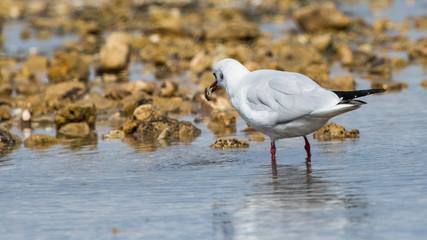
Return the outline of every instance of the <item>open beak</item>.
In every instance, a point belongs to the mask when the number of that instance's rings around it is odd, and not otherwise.
[[[205,98],[209,101],[213,100],[212,99],[212,93],[217,90],[218,86],[217,85],[217,81],[214,81],[210,86],[209,88],[205,88]]]

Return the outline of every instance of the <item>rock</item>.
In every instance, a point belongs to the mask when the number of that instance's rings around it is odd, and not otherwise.
[[[95,128],[95,124],[97,115],[96,108],[94,104],[70,104],[65,107],[61,109],[59,109],[55,116],[54,121],[57,129],[60,129],[64,125],[71,123],[85,122],[88,126],[88,128],[93,129]]]
[[[49,79],[51,83],[58,83],[66,81],[76,80],[84,82],[87,82],[90,73],[89,66],[89,61],[84,57],[75,52],[70,52],[70,53],[60,50],[55,52],[53,61],[52,61],[51,65],[48,69],[48,73],[47,74]]]
[[[212,29],[207,30],[206,38],[212,40],[219,40],[223,41],[230,40],[253,40],[257,38],[262,34],[258,26],[254,23],[241,20],[232,20],[230,21],[224,21],[217,25]]]
[[[263,136],[252,136],[247,140],[252,141],[259,142],[263,142],[265,141],[265,137]]]
[[[400,91],[408,87],[408,84],[404,82],[374,82],[371,84],[371,88],[387,89],[386,93]]]
[[[133,118],[128,118],[123,124],[120,129],[126,134],[130,134],[134,133],[137,129],[140,122],[137,120]]]
[[[352,131],[347,131],[343,126],[335,124],[336,123],[327,123],[327,124],[313,134],[314,138],[318,140],[319,141],[326,141],[343,140],[346,138],[358,138],[359,136],[359,131],[355,129],[350,130]]]
[[[427,59],[426,61],[427,55],[427,37],[425,37],[417,40],[416,44],[410,49],[408,53],[411,59],[416,59],[416,58],[420,59],[423,63],[423,64],[427,64]]]
[[[160,86],[158,94],[161,97],[169,97],[173,96],[178,89],[178,83],[173,81],[163,81]]]
[[[179,122],[178,120],[169,118],[165,116],[161,116],[161,117],[156,118],[145,121],[140,122],[136,131],[134,135],[141,139],[148,140],[146,139],[152,140],[156,140],[164,129],[169,128],[172,133],[176,132],[179,128]]]
[[[149,104],[144,104],[139,106],[134,110],[133,114],[134,118],[138,121],[141,121],[148,120],[155,116],[155,111],[153,105]]]
[[[90,131],[90,128],[87,122],[69,122],[71,123],[67,123],[61,126],[58,131],[58,134],[63,135],[70,137],[83,137],[89,135]]]
[[[82,98],[78,101],[74,103],[79,104],[93,104],[96,106],[97,114],[110,114],[113,112],[118,110],[117,105],[118,107],[118,102],[116,101],[110,100],[103,97],[102,97],[100,93],[96,92],[91,92],[87,94]]]
[[[284,44],[280,44],[273,46],[273,53],[277,62],[277,69],[282,70],[296,72],[305,72],[308,66],[312,65],[316,65],[323,64],[324,61],[318,51],[313,47],[301,44],[295,44],[291,45],[287,44],[283,45]]]
[[[160,134],[157,139],[160,140],[169,140],[172,134],[169,128],[165,128]]]
[[[4,104],[0,103],[0,122],[10,120],[11,118],[11,106],[7,104]]]
[[[119,102],[122,107],[123,112],[128,116],[132,116],[134,112],[135,109],[139,106],[143,104],[147,104],[152,103],[152,99],[146,93],[142,92],[136,92],[131,95],[126,97]]]
[[[185,121],[180,122],[175,119],[169,118],[163,115],[142,121],[139,124],[134,135],[143,141],[153,141],[159,138],[159,137],[166,128],[168,128],[171,134],[170,139],[175,140],[187,141],[191,141],[197,137],[201,134],[201,130],[199,129],[189,122]]]
[[[34,55],[32,56],[31,56],[24,62],[22,67],[22,71],[25,76],[28,76],[32,74],[41,73],[46,71],[47,69],[49,59],[45,56]]]
[[[126,136],[125,135],[124,131],[118,130],[111,130],[110,132],[101,136],[103,140],[117,140],[122,139]]]
[[[418,29],[427,29],[427,18],[422,16],[418,17],[414,17],[415,27]]]
[[[131,95],[133,93],[129,91],[122,88],[113,88],[111,89],[110,89],[106,92],[104,97],[107,99],[112,100],[121,100],[126,97]]]
[[[4,96],[7,97],[11,95],[12,93],[12,89],[13,91],[12,85],[8,83],[0,83],[0,97]]]
[[[191,60],[190,65],[190,69],[195,73],[200,73],[206,70],[210,70],[212,68],[212,64],[213,60],[212,54],[208,54],[210,53],[206,51],[201,51],[196,54],[196,56]]]
[[[393,70],[399,70],[408,66],[409,65],[409,61],[405,59],[396,57],[392,57],[390,60],[391,62],[391,66]]]
[[[391,77],[391,64],[389,59],[383,58],[379,58],[372,62],[370,67],[369,70],[368,70],[370,74],[380,75],[385,78],[388,79],[392,78]]]
[[[294,16],[298,24],[304,31],[311,32],[334,29],[337,30],[345,29],[349,27],[351,23],[351,19],[338,10],[333,2],[327,2],[319,4],[306,6],[299,9],[295,11]]]
[[[125,90],[131,92],[144,92],[148,94],[152,94],[155,91],[156,87],[156,83],[154,82],[149,82],[141,80],[137,80],[135,81],[129,82],[121,84],[121,87]]]
[[[341,91],[351,91],[355,90],[356,82],[353,76],[351,75],[348,75],[344,76],[338,76],[331,79],[331,87],[328,87],[328,88]]]
[[[178,127],[179,127],[178,132],[179,140],[188,142],[199,136],[200,136],[201,132],[202,131],[191,123],[187,121],[180,121]]]
[[[249,142],[246,141],[238,138],[233,138],[229,139],[219,138],[221,139],[217,139],[214,144],[210,145],[210,148],[215,149],[224,149],[243,148],[249,148]]]
[[[24,140],[24,145],[25,147],[33,149],[36,148],[36,149],[45,148],[49,147],[58,143],[58,139],[57,139],[54,137],[48,135],[42,134],[34,134],[36,135],[31,135],[31,136]]]
[[[76,91],[72,89],[86,89],[86,87],[84,83],[75,81],[72,81],[68,82],[63,82],[55,84],[50,84],[47,88],[45,92],[45,95],[48,96],[59,96],[62,98],[66,98],[65,95],[70,92],[74,91]]]
[[[169,97],[171,98],[159,97],[153,96],[153,105],[157,106],[161,112],[167,112],[180,113],[184,115],[190,113],[192,109],[192,102],[185,100],[181,97]]]
[[[358,50],[352,50],[347,46],[341,46],[339,47],[338,48],[338,52],[340,56],[342,64],[346,66],[349,66],[357,68],[362,68],[367,66],[376,58],[374,54],[370,53],[368,53]]]
[[[424,79],[421,83],[421,86],[425,88],[427,88],[427,78],[425,81]]]
[[[210,117],[209,122],[207,126],[209,130],[210,130],[215,134],[233,133],[236,132],[236,118],[233,113],[221,112],[216,112]]]
[[[106,41],[106,44],[101,47],[100,53],[100,57],[98,65],[96,67],[98,74],[103,73],[111,73],[115,74],[127,69],[129,61],[130,51],[129,44],[130,40],[130,36],[128,34],[124,33],[115,32],[110,35]]]
[[[0,128],[0,149],[1,151],[1,146],[7,146],[11,147],[19,145],[22,143],[22,139],[17,135],[16,135],[9,131],[1,127]]]

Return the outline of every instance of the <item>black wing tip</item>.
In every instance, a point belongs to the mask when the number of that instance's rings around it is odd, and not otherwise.
[[[386,89],[368,89],[364,90],[348,91],[333,91],[335,94],[343,100],[350,100],[361,97],[366,96],[372,94],[381,93],[386,91]]]
[[[369,94],[381,93],[387,91],[386,89],[370,89],[370,91],[373,91]]]

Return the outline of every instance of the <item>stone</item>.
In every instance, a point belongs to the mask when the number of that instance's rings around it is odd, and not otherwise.
[[[228,139],[222,138],[218,139],[217,139],[214,144],[210,145],[210,148],[215,149],[225,149],[244,148],[249,148],[249,142],[246,141],[238,138],[230,138]]]
[[[141,80],[137,80],[135,81],[124,83],[122,83],[121,86],[124,90],[131,92],[144,92],[151,95],[156,89],[156,83],[154,82],[150,82]]]
[[[379,75],[387,79],[390,79],[391,77],[391,64],[389,59],[385,58],[379,58],[372,62],[370,67],[368,71],[371,74]]]
[[[0,122],[10,120],[11,118],[11,106],[7,104],[4,104],[0,103]]]
[[[202,131],[191,123],[187,121],[180,121],[178,127],[179,127],[178,132],[179,140],[182,141],[191,141],[195,138],[199,136],[200,136],[201,132]]]
[[[370,62],[371,62],[376,59],[375,55],[371,53],[364,52],[359,50],[352,50],[347,46],[338,46],[338,51],[341,61],[344,66],[349,66],[357,68],[361,68],[369,66]]]
[[[236,132],[236,118],[233,113],[227,112],[216,112],[212,114],[213,115],[209,118],[209,122],[207,126],[209,130],[210,130],[215,134],[219,134],[232,133]]]
[[[257,38],[262,34],[258,26],[254,23],[242,20],[232,20],[230,21],[224,21],[215,26],[213,29],[208,29],[207,31],[206,38],[210,40],[219,40],[223,41],[228,40],[253,40]]]
[[[82,56],[75,52],[66,52],[61,50],[55,51],[54,57],[50,66],[47,72],[48,77],[51,83],[58,83],[66,81],[77,80],[83,82],[87,82],[89,77],[90,72],[89,67],[89,63],[88,59]]]
[[[0,83],[0,97],[5,96],[3,97],[7,97],[11,95],[12,94],[13,88],[11,84],[7,83]]]
[[[412,47],[408,52],[410,58],[413,59],[417,59],[417,58],[421,60],[423,64],[427,64],[427,59],[426,61],[427,55],[427,37],[423,37],[425,38],[421,38],[416,41],[415,46]]]
[[[183,115],[188,114],[191,112],[192,108],[192,102],[188,100],[185,100],[181,97],[169,97],[171,98],[159,97],[153,96],[153,105],[155,105],[160,111],[165,112],[179,113]]]
[[[341,91],[353,91],[355,90],[356,82],[353,76],[351,75],[347,75],[343,76],[338,76],[331,79],[331,87],[328,87],[328,88]]]
[[[44,134],[34,134],[36,135],[31,135],[31,136],[24,140],[24,146],[28,148],[35,149],[45,148],[49,147],[58,143],[58,139],[57,139],[54,137]]]
[[[328,30],[333,29],[338,30],[345,29],[349,27],[351,23],[351,19],[347,16],[338,10],[333,2],[327,2],[319,4],[311,5],[303,7],[295,11],[294,16],[298,24],[304,31],[309,32],[314,32],[324,30]]]
[[[134,110],[133,114],[134,118],[138,121],[141,121],[148,120],[155,116],[155,111],[153,105],[149,104],[144,104],[139,106]]]
[[[169,128],[165,128],[160,134],[157,139],[160,140],[169,140],[172,134]]]
[[[120,128],[125,134],[130,134],[135,133],[138,127],[140,122],[137,120],[133,118],[129,118],[124,122]]]
[[[120,102],[121,107],[126,116],[132,116],[136,108],[141,105],[146,104],[152,103],[152,100],[150,96],[143,92],[134,92],[133,94],[122,99]]]
[[[45,56],[34,55],[32,56],[31,56],[24,62],[22,67],[22,71],[25,76],[28,76],[32,74],[41,73],[46,71],[47,69],[48,63],[49,61],[47,57]]]
[[[118,88],[114,88],[110,89],[109,90],[105,92],[105,96],[104,96],[106,99],[119,101],[126,97],[131,95],[132,93],[132,92],[119,87]]]
[[[105,140],[116,140],[123,139],[125,136],[125,132],[120,130],[111,130],[110,132],[101,136],[102,139]]]
[[[212,54],[208,54],[210,53],[206,51],[201,51],[197,53],[191,61],[190,64],[190,70],[194,72],[195,73],[200,73],[204,71],[209,70],[212,68],[213,59]]]
[[[343,126],[333,123],[327,123],[327,124],[313,134],[314,138],[318,140],[319,141],[326,141],[343,140],[346,138],[358,138],[359,136],[359,131],[355,129],[350,130],[352,131],[347,131]]]
[[[54,121],[57,129],[61,129],[63,125],[70,123],[74,123],[83,122],[87,123],[90,129],[94,129],[97,115],[96,106],[93,104],[70,104],[65,107],[61,109],[59,109],[55,116]]]
[[[159,116],[144,120],[145,121],[140,122],[133,136],[135,136],[143,141],[154,141],[158,139],[162,133],[167,127],[169,129],[169,133],[163,133],[164,134],[170,134],[170,140],[191,141],[197,137],[201,134],[201,130],[196,127],[191,123],[187,121],[179,121],[175,119],[169,118],[164,115]]]
[[[1,127],[0,128],[0,151],[1,149],[1,145],[6,146],[16,146],[21,144],[22,143],[22,139],[17,135]]]
[[[408,84],[404,82],[374,82],[371,84],[371,88],[378,89],[385,89],[388,90],[384,93],[396,92],[397,91],[401,91],[409,86],[408,85]]]
[[[158,94],[158,96],[163,97],[171,97],[175,94],[178,89],[178,85],[179,86],[177,82],[171,81],[167,80],[169,81],[163,81],[160,86]]]
[[[273,46],[273,53],[277,62],[277,66],[278,70],[304,73],[309,65],[315,65],[324,64],[324,60],[317,50],[313,47],[302,44],[295,44],[291,45],[287,44],[283,45],[284,44],[280,44]]]
[[[72,122],[62,125],[58,130],[58,134],[63,135],[70,137],[83,137],[89,135],[90,131],[90,128],[87,122]]]
[[[424,79],[421,83],[421,86],[425,88],[427,88],[427,78],[425,81]]]
[[[404,68],[408,66],[409,65],[409,61],[405,59],[396,57],[392,57],[390,60],[391,62],[391,66],[393,70],[399,70]]]
[[[98,73],[105,73],[103,72],[112,73],[118,73],[123,70],[127,69],[129,61],[130,51],[129,43],[130,41],[130,36],[125,33],[113,32],[107,39],[105,45],[102,46],[100,52],[100,56],[98,65],[96,67]]]

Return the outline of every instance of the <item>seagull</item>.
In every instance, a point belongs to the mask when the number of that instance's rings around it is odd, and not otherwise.
[[[355,98],[386,91],[382,89],[373,89],[353,91],[335,91],[324,89],[307,76],[298,73],[274,70],[262,70],[250,71],[237,60],[227,58],[220,61],[214,66],[213,73],[215,80],[205,91],[206,100],[211,100],[212,93],[220,87],[225,90],[233,107],[248,125],[270,137],[271,141],[271,151],[272,166],[276,167],[276,148],[275,141],[284,138],[303,137],[305,141],[305,148],[307,155],[307,162],[311,161],[310,144],[306,136],[318,130],[326,124],[329,119],[340,114],[357,109],[366,103]]]

